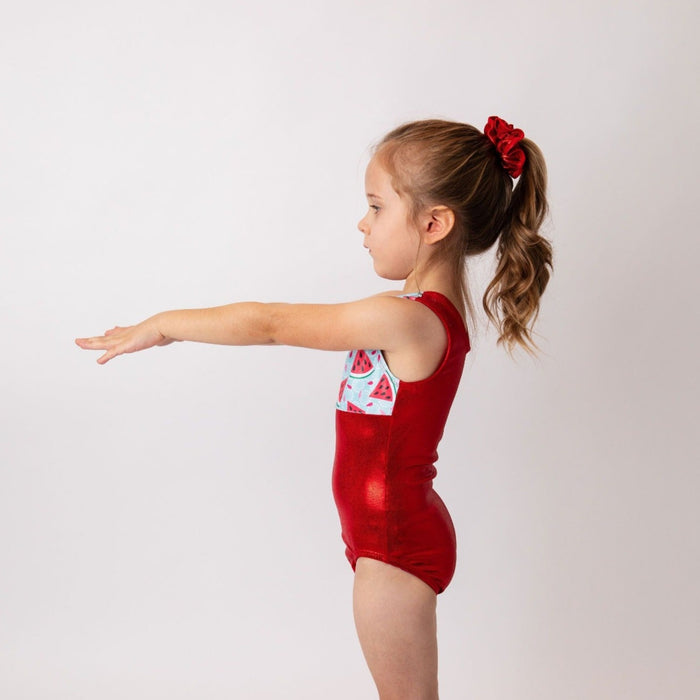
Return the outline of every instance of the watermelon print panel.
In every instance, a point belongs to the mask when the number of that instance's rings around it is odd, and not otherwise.
[[[400,382],[390,371],[380,350],[366,350],[352,350],[347,356],[336,409],[349,412],[391,416]]]
[[[381,351],[362,349],[352,351],[347,355],[336,408],[341,411],[380,415],[391,415],[401,381],[392,374]],[[420,297],[421,293],[399,295],[403,297]]]

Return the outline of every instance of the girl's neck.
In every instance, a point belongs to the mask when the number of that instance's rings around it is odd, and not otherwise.
[[[403,293],[411,293],[420,292],[428,290],[437,291],[449,296],[459,289],[459,285],[455,285],[451,272],[447,265],[435,264],[427,269],[419,270],[412,270],[404,282]]]
[[[462,289],[458,281],[454,280],[449,265],[439,263],[421,271],[413,270],[406,279],[402,291],[406,294],[428,291],[436,291],[447,297],[460,312],[464,319],[465,313],[465,307],[462,295]]]

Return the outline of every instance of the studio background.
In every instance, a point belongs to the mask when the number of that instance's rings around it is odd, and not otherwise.
[[[451,586],[438,599],[441,697],[447,700],[690,700],[700,693],[697,395],[697,232],[695,199],[698,105],[697,5],[688,1],[499,2],[212,2],[4,2],[0,32],[0,486],[0,692],[7,700],[284,698],[349,700],[377,697],[352,626],[351,579],[331,492],[334,408],[344,355],[284,347],[225,347],[178,343],[96,365],[97,354],[78,349],[72,339],[140,321],[162,310],[211,306],[243,300],[340,303],[393,287],[375,276],[355,225],[365,210],[363,175],[371,144],[402,121],[436,116],[483,126],[492,113],[511,122],[541,147],[549,165],[551,215],[543,232],[554,245],[555,268],[536,327],[540,358],[508,357],[482,313],[441,449],[435,486],[451,510],[458,534],[458,567]],[[494,267],[487,254],[469,268],[477,308]]]

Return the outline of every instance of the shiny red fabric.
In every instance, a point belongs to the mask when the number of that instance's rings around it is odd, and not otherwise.
[[[484,129],[484,133],[496,147],[501,157],[504,168],[514,179],[521,175],[526,159],[525,152],[518,145],[524,137],[524,132],[496,116],[490,116]]]
[[[438,315],[446,328],[448,340],[445,356],[437,370],[427,379],[414,382],[400,381],[392,415],[370,415],[336,410],[336,447],[332,481],[334,498],[339,514],[347,558],[354,571],[357,559],[362,556],[380,560],[410,572],[425,582],[438,594],[445,590],[453,576],[456,562],[456,538],[453,524],[447,508],[433,488],[433,480],[437,472],[434,463],[438,457],[437,449],[463,371],[466,355],[470,348],[467,330],[457,310],[447,298],[438,292],[427,291],[413,300],[425,305]]]

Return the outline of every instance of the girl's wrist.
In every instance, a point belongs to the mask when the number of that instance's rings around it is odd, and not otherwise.
[[[167,321],[166,316],[168,312],[161,312],[145,320],[144,323],[148,325],[161,335],[161,340],[158,344],[164,344],[180,339],[172,338],[167,331]]]

